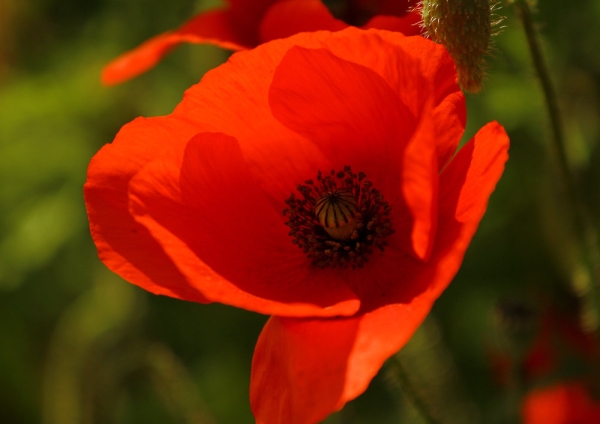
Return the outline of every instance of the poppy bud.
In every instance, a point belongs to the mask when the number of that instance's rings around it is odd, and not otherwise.
[[[444,45],[456,63],[459,84],[464,91],[471,92],[478,92],[481,88],[484,75],[484,56],[488,50],[489,42],[492,32],[492,14],[493,4],[488,0],[422,0],[422,11],[423,23],[429,35],[435,42]]]

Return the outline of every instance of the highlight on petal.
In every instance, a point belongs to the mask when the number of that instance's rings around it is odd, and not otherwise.
[[[407,342],[429,311],[429,302],[416,299],[411,305],[389,305],[368,313],[348,318],[314,320],[273,317],[268,321],[259,337],[253,358],[250,391],[251,406],[258,424],[277,423],[304,424],[320,422],[329,414],[338,410],[365,390],[384,362]]]
[[[176,155],[151,162],[138,172],[129,184],[130,212],[136,221],[143,225],[155,238],[191,286],[212,302],[219,302],[267,314],[286,316],[317,316],[350,315],[357,311],[359,303],[355,296],[341,281],[307,266],[305,256],[290,241],[281,211],[273,209],[247,170],[238,143],[231,137],[216,133],[201,133],[188,142],[183,155]]]

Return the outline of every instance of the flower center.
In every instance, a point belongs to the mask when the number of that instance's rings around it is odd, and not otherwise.
[[[320,224],[332,238],[340,240],[349,240],[356,226],[356,221],[355,216],[358,211],[357,202],[354,196],[350,191],[337,189],[332,191],[328,191],[316,201],[314,212]]]
[[[290,228],[290,234],[293,238],[292,242],[298,245],[312,260],[313,265],[321,267],[362,267],[367,261],[374,247],[382,251],[387,244],[385,238],[394,232],[389,216],[391,208],[378,190],[374,189],[364,173],[354,174],[347,165],[343,171],[337,172],[333,170],[326,177],[319,170],[316,181],[309,180],[303,185],[298,185],[297,189],[301,196],[297,196],[293,193],[286,202],[288,208],[282,213],[289,218],[286,223]]]

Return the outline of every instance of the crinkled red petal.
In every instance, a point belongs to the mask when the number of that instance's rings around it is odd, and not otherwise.
[[[293,46],[298,45],[313,49],[328,48],[332,54],[316,49],[316,55],[341,72],[338,77],[343,80],[347,77],[364,86],[370,84],[370,78],[385,102],[394,109],[398,102],[395,95],[415,114],[421,114],[428,96],[422,94],[426,85],[418,83],[417,71],[443,85],[444,89],[435,91],[434,102],[444,103],[446,94],[457,97],[453,89],[452,68],[448,66],[449,59],[443,49],[429,41],[387,32],[371,30],[366,32],[351,28],[337,33],[306,33],[260,46],[252,52],[242,52],[233,56],[228,63],[208,73],[201,83],[189,89],[182,102],[171,117],[195,126],[198,132],[210,131],[225,132],[238,140],[249,170],[276,210],[282,210],[285,206],[283,202],[295,189],[296,185],[315,176],[317,171],[349,164],[357,170],[369,172],[390,203],[403,201],[401,194],[400,174],[392,170],[400,167],[403,155],[397,155],[395,166],[386,155],[397,147],[397,134],[392,134],[393,143],[386,144],[382,141],[392,130],[388,127],[371,146],[356,139],[355,145],[341,146],[339,157],[347,156],[343,161],[336,157],[335,146],[331,145],[326,156],[318,142],[289,129],[273,116],[267,101],[271,82],[269,75],[273,75],[273,68]],[[370,128],[376,135],[381,120],[362,106],[357,96],[352,104],[373,118],[373,122],[363,119],[366,129],[362,135],[371,139]],[[377,296],[390,290],[384,286],[394,284],[396,277],[392,276],[387,281],[376,277]],[[381,96],[366,96],[365,103],[378,108]],[[388,49],[389,63],[373,52],[380,48]],[[406,254],[405,248],[389,254],[400,262]],[[399,215],[396,239],[400,234],[411,235],[406,231],[399,231],[406,217]],[[367,161],[352,152],[360,147],[365,156],[372,158]],[[345,272],[341,272],[335,277],[344,282],[349,279]],[[380,163],[388,163],[386,172],[380,172]],[[334,96],[325,96],[324,101],[340,101]],[[319,69],[320,64],[312,64],[307,70],[316,73],[310,69]],[[429,63],[419,56],[427,52]],[[343,116],[338,119],[351,119],[357,115]],[[412,57],[419,66],[413,65],[407,57]],[[325,125],[333,134],[335,126]],[[405,207],[400,205],[396,211],[400,214]],[[347,132],[334,135],[356,136]],[[359,94],[354,88],[349,93]]]

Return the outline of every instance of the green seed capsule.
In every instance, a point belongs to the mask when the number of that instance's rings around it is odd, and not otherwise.
[[[326,232],[333,238],[339,240],[349,240],[356,226],[356,216],[358,209],[356,198],[352,193],[346,190],[337,189],[326,193],[316,201],[314,211],[319,222]]]

